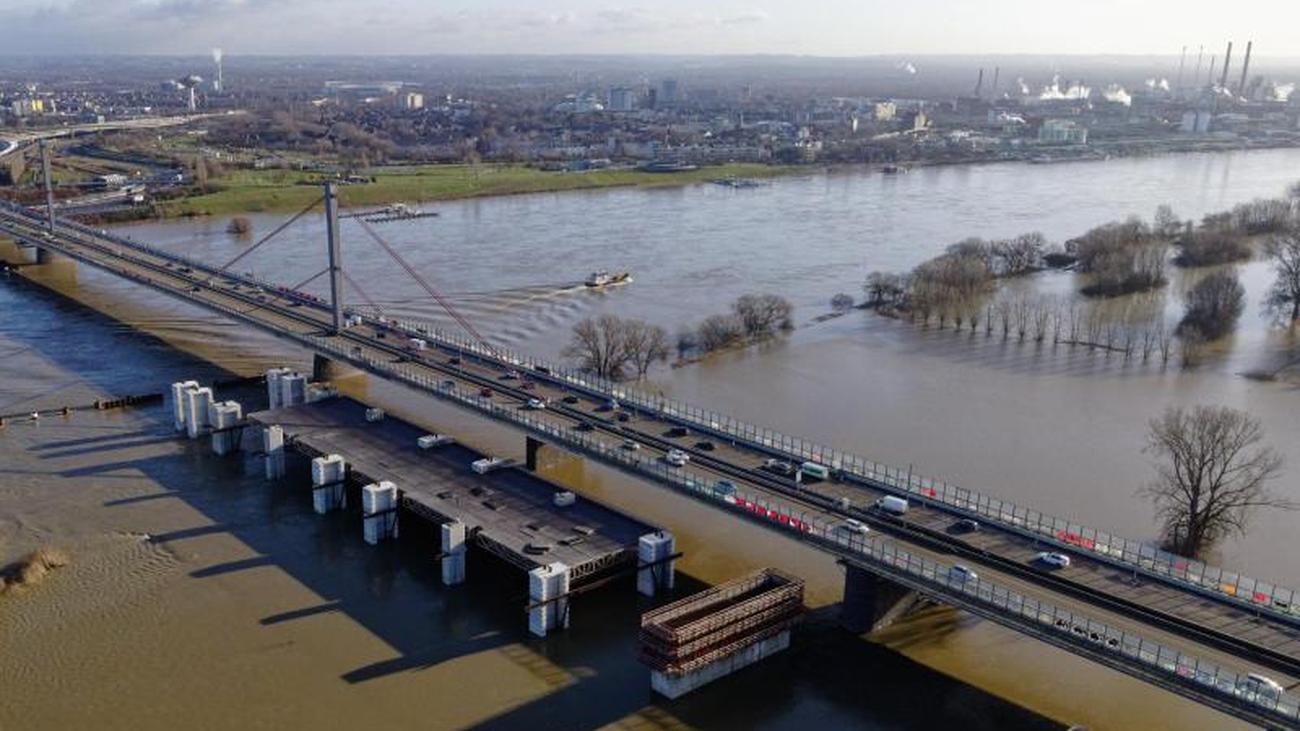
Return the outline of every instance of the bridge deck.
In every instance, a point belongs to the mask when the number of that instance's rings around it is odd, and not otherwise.
[[[835,522],[852,515],[873,527],[873,540],[854,551],[898,545],[915,556],[948,565],[960,561],[979,571],[982,586],[1012,587],[1015,594],[1089,613],[1108,624],[1241,671],[1261,666],[1287,685],[1300,674],[1296,620],[1266,606],[1243,611],[1241,601],[1153,577],[1149,572],[1122,570],[1093,553],[1071,550],[1076,565],[1064,572],[1046,572],[1026,561],[1040,548],[1014,526],[988,519],[976,534],[957,535],[950,529],[961,513],[938,507],[914,507],[902,521],[861,507],[886,490],[859,478],[801,486],[757,468],[772,450],[713,432],[708,450],[697,436],[669,437],[664,433],[682,420],[644,408],[624,422],[600,407],[606,395],[547,370],[528,371],[536,384],[526,391],[517,379],[502,379],[501,369],[521,367],[521,362],[429,335],[428,351],[412,352],[405,347],[406,334],[373,318],[332,336],[327,308],[269,285],[214,270],[182,258],[71,226],[49,236],[31,215],[0,211],[0,227],[29,243],[44,246],[253,325],[386,378],[402,382],[538,434],[547,435],[600,460],[679,487],[731,480],[747,496],[783,507],[778,511],[758,510],[772,528],[825,545]],[[663,454],[675,446],[692,454],[690,466],[674,470],[663,465]],[[551,405],[540,411],[527,410],[524,403],[531,397],[547,398]],[[618,448],[623,439],[635,440],[642,448],[630,454]],[[816,536],[806,532],[810,524],[790,520],[797,515],[810,520]],[[483,386],[494,389],[490,397],[476,396]],[[836,498],[847,496],[852,504],[845,508]],[[691,430],[711,431],[695,423]]]
[[[657,529],[615,510],[583,498],[568,507],[557,507],[551,499],[560,488],[513,467],[481,475],[471,471],[470,464],[484,455],[458,444],[420,449],[415,440],[428,432],[391,416],[376,422],[365,421],[366,406],[348,398],[335,398],[315,403],[251,413],[248,420],[264,425],[277,424],[284,429],[287,442],[309,454],[342,454],[358,483],[389,480],[397,485],[403,506],[427,519],[463,521],[475,541],[524,571],[557,561],[568,564],[575,582],[605,569],[635,561],[638,538]]]

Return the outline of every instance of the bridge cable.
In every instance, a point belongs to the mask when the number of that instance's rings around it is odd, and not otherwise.
[[[290,287],[295,293],[301,290],[302,288],[329,272],[329,268],[327,267],[301,282]]]
[[[324,201],[324,196],[315,200],[299,212],[278,226],[271,232],[227,262],[216,269],[216,273],[206,281],[211,282],[217,273],[223,272],[236,263],[253,252],[290,226],[313,209],[318,204]]]
[[[393,258],[457,323],[481,345],[493,354],[498,354],[496,348],[482,336],[464,316],[459,313],[449,300],[434,288],[408,263],[361,218],[354,219],[371,238]]]
[[[343,277],[345,280],[363,299],[377,314],[378,316],[383,317],[383,310],[381,306],[367,294],[353,278],[344,270]]]

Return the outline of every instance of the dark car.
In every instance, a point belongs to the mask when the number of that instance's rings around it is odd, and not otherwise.
[[[546,374],[550,374],[551,370],[547,366],[541,365],[536,365],[535,370],[541,373]]]
[[[713,443],[708,441],[700,441],[694,445],[696,449],[703,451],[713,451],[715,448]]]
[[[594,425],[589,422],[583,421],[578,423],[575,427],[576,430],[585,432],[594,430]]]
[[[630,421],[631,417],[630,413],[624,412],[620,412],[617,416],[617,420],[620,422],[625,422]]]
[[[574,395],[568,395],[563,397],[562,401],[567,404],[575,404],[579,403],[579,398]]]
[[[980,527],[979,521],[967,518],[957,521],[954,525],[954,527],[958,532],[967,533],[977,532]]]
[[[491,388],[484,387],[480,389],[479,393],[480,397],[489,398],[493,396],[493,392]]]
[[[680,427],[674,427],[666,431],[664,435],[670,438],[679,438],[688,436],[689,432],[687,428],[678,426]]]
[[[521,384],[521,388],[525,390],[534,390],[536,387],[536,382],[529,380],[530,381],[525,381]]]
[[[452,357],[448,359],[447,363],[451,365],[461,365],[461,358],[457,357]]]

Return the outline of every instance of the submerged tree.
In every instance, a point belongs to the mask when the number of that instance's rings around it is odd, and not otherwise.
[[[1293,323],[1300,319],[1300,233],[1292,233],[1284,236],[1275,237],[1266,244],[1266,254],[1271,259],[1277,278],[1265,298],[1269,307]]]
[[[1165,547],[1174,553],[1196,557],[1227,536],[1245,532],[1249,516],[1256,507],[1295,509],[1295,505],[1271,493],[1265,484],[1280,473],[1282,456],[1271,447],[1261,445],[1264,435],[1260,422],[1244,412],[1225,407],[1196,406],[1191,409],[1170,408],[1160,417],[1151,421],[1145,453],[1157,456],[1157,478],[1138,492],[1152,500],[1163,525]]]
[[[1234,327],[1244,308],[1245,292],[1234,271],[1220,271],[1207,276],[1193,287],[1186,300],[1184,316],[1179,326],[1180,334],[1188,335],[1193,331],[1206,340],[1215,340],[1228,334]]]

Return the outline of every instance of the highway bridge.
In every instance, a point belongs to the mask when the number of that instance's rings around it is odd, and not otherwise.
[[[752,521],[823,550],[846,566],[846,609],[862,627],[873,627],[922,600],[946,603],[1265,728],[1300,728],[1300,700],[1292,693],[1300,677],[1300,613],[1294,591],[1159,551],[1149,546],[714,413],[503,350],[487,343],[465,322],[469,337],[442,332],[425,323],[396,321],[340,302],[344,276],[337,234],[338,218],[331,191],[327,193],[330,265],[331,302],[71,222],[51,223],[34,211],[0,206],[0,232],[26,245],[61,254],[253,326],[329,359],[422,391],[526,432],[530,456],[545,445],[573,452],[715,505],[727,518]],[[823,466],[827,479],[801,481],[764,466],[769,458]],[[1051,571],[1033,560],[1045,547],[1066,553],[1074,559],[1068,568]],[[887,494],[908,499],[911,508],[901,516],[874,507]],[[673,466],[665,458],[674,449],[690,456],[685,465]],[[869,534],[850,528],[849,518],[871,528]]]

